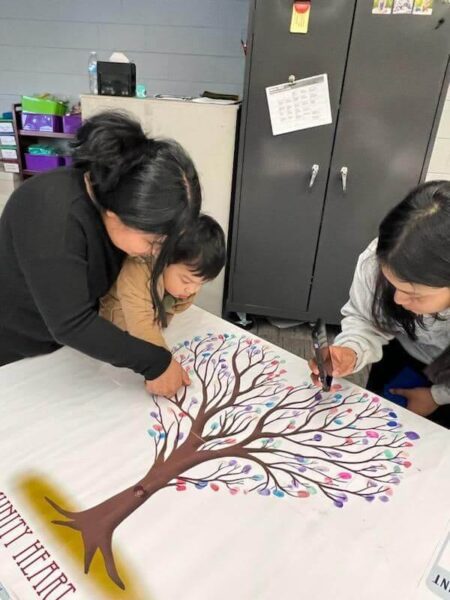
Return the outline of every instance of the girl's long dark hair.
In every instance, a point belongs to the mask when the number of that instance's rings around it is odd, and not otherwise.
[[[198,176],[194,164],[184,149],[174,140],[150,139],[145,135],[140,124],[126,113],[107,111],[98,114],[87,120],[79,130],[72,146],[74,166],[89,174],[97,208],[102,211],[109,210],[115,213],[125,225],[140,231],[158,234],[165,237],[152,272],[151,293],[157,317],[163,311],[162,302],[157,292],[157,282],[167,263],[168,257],[172,254],[174,241],[198,217],[202,199]]]
[[[411,191],[406,198],[387,215],[380,225],[376,254],[379,266],[372,309],[372,316],[376,325],[382,330],[392,333],[400,329],[404,330],[412,340],[416,340],[416,326],[424,327],[423,317],[407,310],[394,302],[395,288],[386,280],[381,271],[382,265],[390,269],[398,278],[405,282],[439,288],[450,287],[450,181],[431,181],[420,185]]]

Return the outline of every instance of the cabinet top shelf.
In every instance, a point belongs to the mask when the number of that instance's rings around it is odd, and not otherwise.
[[[23,136],[34,137],[60,138],[61,139],[71,139],[75,138],[76,134],[70,133],[49,132],[39,131],[23,130],[19,130],[19,135]]]

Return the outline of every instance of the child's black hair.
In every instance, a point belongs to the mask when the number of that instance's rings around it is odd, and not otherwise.
[[[173,253],[169,258],[168,264],[173,264],[182,263],[188,265],[191,271],[196,275],[201,277],[206,280],[212,280],[219,274],[225,264],[226,254],[225,236],[223,230],[216,220],[205,214],[201,214],[195,224],[184,231],[174,244]]]
[[[185,264],[196,275],[207,281],[216,278],[226,263],[226,245],[224,232],[216,220],[202,213],[197,220],[190,227],[186,228],[173,244],[172,251],[167,258],[167,264]],[[163,327],[167,324],[166,315],[161,313],[156,317]]]
[[[423,315],[416,315],[394,302],[395,288],[386,279],[381,270],[382,266],[388,267],[398,278],[405,282],[439,288],[450,287],[450,181],[431,181],[418,186],[409,193],[406,198],[387,215],[380,225],[377,249],[376,253],[379,265],[379,270],[372,309],[372,315],[375,323],[382,330],[393,333],[402,328],[412,340],[416,340],[416,325],[424,327]]]

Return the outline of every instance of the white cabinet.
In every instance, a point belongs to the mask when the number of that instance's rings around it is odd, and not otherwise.
[[[0,215],[9,197],[15,189],[20,184],[20,179],[18,175],[11,173],[0,171]]]
[[[235,140],[238,105],[228,105],[157,99],[145,99],[83,95],[81,101],[83,120],[102,110],[113,109],[125,110],[140,121],[146,133],[152,137],[166,137],[175,139],[189,152],[198,170],[203,193],[203,211],[214,217],[220,224],[228,238],[228,231],[233,170]],[[197,300],[197,305],[221,317],[224,287],[224,271],[216,280],[204,286]]]

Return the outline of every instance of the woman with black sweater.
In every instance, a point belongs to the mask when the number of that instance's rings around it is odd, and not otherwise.
[[[197,218],[201,204],[201,192],[196,169],[185,151],[174,141],[148,139],[138,123],[119,113],[101,113],[85,122],[78,132],[74,147],[74,167],[58,169],[29,179],[11,195],[0,220],[0,365],[53,351],[66,344],[90,356],[117,366],[130,368],[145,377],[147,390],[169,396],[190,379],[167,350],[132,337],[98,315],[98,302],[114,283],[126,255],[155,256],[152,289],[156,293],[156,283],[165,266],[173,244],[180,233]]]

